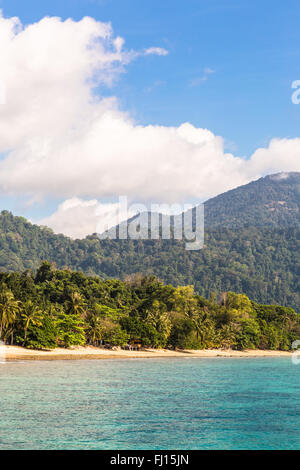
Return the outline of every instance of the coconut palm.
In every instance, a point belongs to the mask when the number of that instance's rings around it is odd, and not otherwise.
[[[202,310],[197,313],[196,315],[195,313],[188,317],[192,320],[196,333],[197,339],[200,340],[203,346],[206,344],[206,340],[210,335],[211,337],[212,324],[211,320],[206,312],[204,314]]]
[[[171,322],[169,313],[165,311],[159,301],[155,300],[152,304],[151,309],[146,311],[146,323],[154,327],[158,332],[162,334],[166,341],[170,333],[171,329]]]
[[[3,334],[6,329],[13,325],[20,310],[20,301],[15,300],[13,293],[9,290],[0,292],[0,340],[3,336]]]
[[[103,320],[97,313],[93,312],[90,312],[87,318],[87,322],[86,335],[88,340],[92,345],[96,346],[99,341],[101,341],[103,333]]]
[[[42,325],[42,317],[43,311],[30,300],[24,304],[24,306],[21,315],[24,322],[24,339],[23,346],[25,345],[29,326],[31,325],[39,327]]]
[[[223,325],[220,331],[220,342],[222,347],[231,348],[235,345],[236,341],[236,332],[233,327],[232,325]]]
[[[67,299],[66,306],[66,310],[69,314],[73,315],[77,315],[84,316],[86,304],[80,293],[75,292],[70,295],[70,297],[68,301]]]

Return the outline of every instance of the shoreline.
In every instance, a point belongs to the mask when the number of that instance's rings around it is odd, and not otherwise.
[[[14,361],[35,360],[43,360],[47,361],[62,360],[117,359],[158,358],[186,358],[190,357],[197,358],[229,357],[229,358],[267,357],[275,357],[292,356],[293,352],[285,351],[261,350],[249,350],[239,351],[227,349],[188,350],[184,350],[176,351],[164,349],[146,349],[139,351],[131,351],[119,349],[115,350],[109,350],[90,346],[84,347],[78,347],[70,349],[57,348],[52,350],[43,351],[39,350],[31,350],[16,346],[6,346],[1,351],[6,361],[10,362]]]

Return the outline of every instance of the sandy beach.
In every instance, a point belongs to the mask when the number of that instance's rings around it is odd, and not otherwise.
[[[161,358],[200,357],[204,358],[215,357],[266,357],[291,356],[292,352],[283,351],[261,350],[250,350],[238,351],[225,349],[195,350],[189,350],[175,351],[163,349],[146,349],[139,351],[131,351],[119,349],[113,350],[91,347],[78,347],[70,349],[56,348],[58,349],[44,351],[36,350],[31,350],[20,347],[12,346],[5,346],[4,354],[7,361],[30,360],[69,360],[92,359],[114,359],[147,358]]]

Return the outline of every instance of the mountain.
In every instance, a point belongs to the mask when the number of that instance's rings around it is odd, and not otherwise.
[[[222,194],[209,200],[205,204],[205,225],[210,228],[219,226],[231,228],[238,228],[247,226],[277,228],[296,227],[300,227],[300,173],[281,173],[264,177],[255,181]]]
[[[201,251],[186,251],[184,241],[174,240],[101,240],[94,234],[82,240],[72,240],[62,235],[55,235],[51,229],[30,224],[27,220],[21,217],[16,217],[4,210],[0,215],[0,271],[20,271],[37,268],[41,260],[49,260],[55,262],[58,268],[68,267],[74,270],[80,270],[89,275],[98,275],[104,278],[110,277],[123,278],[134,273],[155,274],[166,282],[176,285],[183,284],[194,284],[197,292],[204,296],[230,290],[244,293],[254,300],[261,303],[272,303],[290,306],[300,311],[300,177],[300,173],[283,173],[265,177],[246,185],[227,192],[205,202],[205,245]]]
[[[247,226],[275,228],[300,227],[300,172],[291,172],[289,173],[281,173],[267,176],[219,195],[210,199],[204,203],[205,213],[205,227],[208,228],[224,227],[229,228],[239,228]],[[143,213],[143,218],[142,222],[145,222],[149,213]],[[133,221],[135,217],[128,220]],[[122,226],[127,223],[123,221]]]

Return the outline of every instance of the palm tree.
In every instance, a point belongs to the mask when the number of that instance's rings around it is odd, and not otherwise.
[[[173,300],[175,305],[175,310],[179,311],[184,313],[184,315],[189,317],[193,315],[198,306],[197,304],[197,300],[194,293],[194,286],[180,286],[175,289],[173,296]]]
[[[232,325],[223,325],[220,331],[220,336],[221,346],[227,348],[231,348],[235,345],[236,339],[236,333],[234,330]]]
[[[20,310],[20,301],[15,300],[13,293],[9,290],[0,292],[0,338],[1,340],[4,330],[13,325]],[[12,334],[12,342],[13,340],[13,332]]]
[[[87,325],[86,334],[89,341],[92,345],[96,346],[98,342],[102,339],[103,331],[103,320],[97,313],[93,312],[92,312],[88,315],[87,321]]]
[[[163,336],[166,341],[171,331],[171,322],[169,313],[165,311],[163,307],[159,301],[155,300],[152,304],[151,309],[146,311],[146,323],[152,326]]]
[[[80,293],[75,292],[73,293],[72,293],[69,299],[66,303],[66,309],[69,314],[83,316],[85,313],[85,308],[86,304]]]
[[[22,317],[24,322],[24,339],[23,346],[24,346],[26,342],[28,329],[30,325],[37,326],[41,326],[42,322],[42,316],[43,312],[42,311],[38,306],[34,305],[32,301],[28,300],[24,305],[23,311],[21,314]]]
[[[212,325],[211,320],[208,315],[207,313],[203,313],[202,309],[197,313],[199,314],[194,314],[190,316],[189,317],[193,323],[196,333],[197,339],[201,341],[203,347],[206,346],[206,340],[211,336],[212,330]]]
[[[285,328],[288,332],[291,331],[294,327],[296,323],[295,318],[291,318],[291,315],[286,312],[284,312],[282,316],[282,332],[283,332]]]

